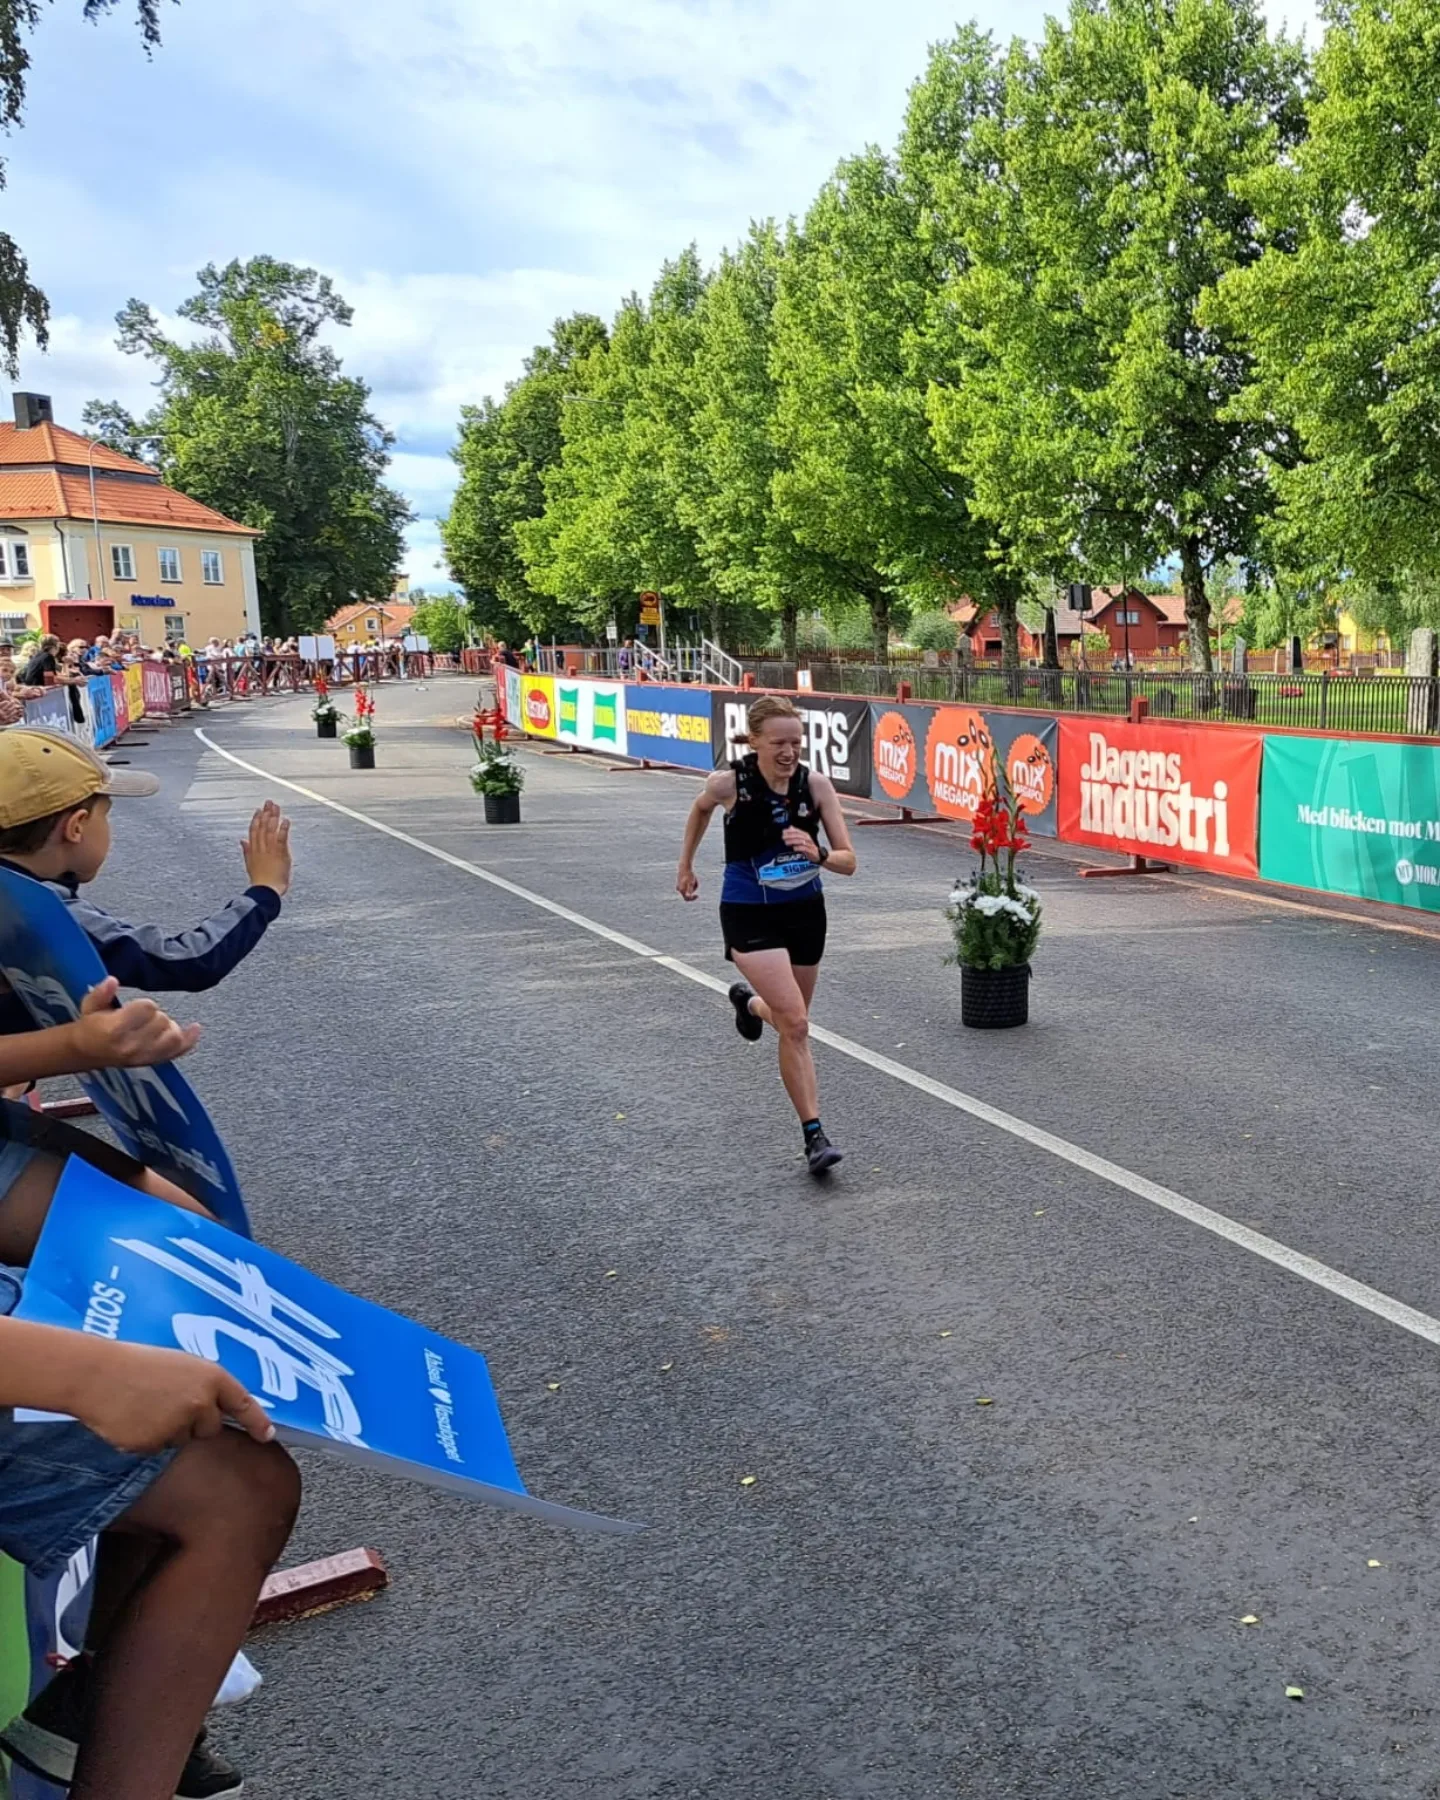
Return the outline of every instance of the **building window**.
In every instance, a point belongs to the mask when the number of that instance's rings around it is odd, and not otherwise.
[[[181,571],[180,552],[174,548],[162,548],[158,550],[159,576],[162,582],[178,583],[181,579]]]
[[[129,581],[134,579],[134,563],[132,549],[127,545],[114,544],[111,548],[112,568],[116,580]]]
[[[223,585],[224,579],[222,553],[214,550],[206,550],[201,552],[202,564],[202,579],[205,585]]]
[[[28,545],[17,541],[9,544],[9,572],[14,579],[29,579],[31,573],[28,554]]]
[[[366,622],[366,630],[372,635],[376,634],[378,627],[378,622],[376,618],[369,618]]]
[[[184,641],[186,636],[186,622],[185,615],[175,614],[166,614],[164,622],[165,636],[167,644],[178,644]]]
[[[26,613],[0,613],[0,637],[14,638],[33,628],[32,623]]]

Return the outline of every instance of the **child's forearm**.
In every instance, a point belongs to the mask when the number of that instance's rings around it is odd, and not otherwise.
[[[0,1316],[0,1406],[73,1413],[78,1392],[101,1374],[95,1340],[86,1338],[83,1333]]]
[[[62,1076],[85,1073],[95,1067],[93,1050],[87,1048],[77,1022],[72,1022],[26,1032],[17,1036],[0,1036],[0,1088]]]

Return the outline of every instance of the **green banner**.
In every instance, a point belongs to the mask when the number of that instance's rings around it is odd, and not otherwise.
[[[1264,745],[1260,832],[1260,877],[1267,880],[1440,912],[1440,747],[1371,741],[1267,736]]]
[[[7,1723],[24,1707],[28,1699],[30,1662],[24,1602],[24,1572],[6,1557],[0,1555],[0,1725]],[[8,1792],[4,1759],[0,1757],[0,1798]]]

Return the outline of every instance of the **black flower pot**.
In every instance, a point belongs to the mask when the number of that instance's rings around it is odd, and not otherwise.
[[[485,819],[488,824],[517,824],[521,822],[520,793],[488,794],[483,795]]]
[[[961,966],[962,1025],[978,1029],[1007,1029],[1028,1023],[1028,1000],[1031,965],[1026,964],[996,970]]]
[[[375,746],[348,746],[350,767],[354,769],[362,769],[373,770],[375,766]]]
[[[338,720],[334,718],[316,720],[316,734],[319,739],[336,739],[338,732]]]

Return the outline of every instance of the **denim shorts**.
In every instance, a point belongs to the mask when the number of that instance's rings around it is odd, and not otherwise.
[[[152,1485],[175,1454],[172,1449],[149,1457],[123,1453],[76,1421],[18,1424],[10,1408],[0,1408],[0,1550],[39,1576],[53,1572],[90,1539],[110,1525]],[[19,1302],[25,1271],[0,1264],[0,1315],[10,1314]]]

